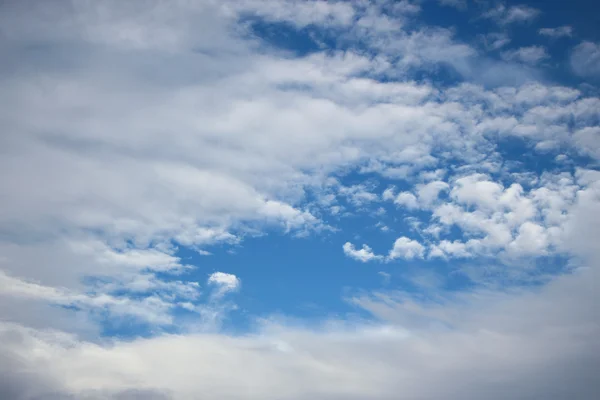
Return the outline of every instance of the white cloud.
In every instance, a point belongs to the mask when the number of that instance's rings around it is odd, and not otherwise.
[[[343,246],[343,250],[345,255],[356,260],[363,262],[368,262],[377,260],[381,260],[383,257],[379,255],[374,254],[371,248],[364,243],[361,249],[356,249],[350,242],[346,242]]]
[[[50,287],[35,283],[27,282],[0,272],[0,297],[9,297],[46,302],[54,305],[74,307],[88,311],[92,313],[105,312],[114,318],[125,317],[133,317],[144,322],[154,324],[158,326],[172,324],[173,320],[170,313],[176,305],[165,299],[155,295],[147,296],[137,301],[125,296],[116,297],[105,293],[88,294],[75,292],[67,289]],[[177,294],[177,290],[170,290],[169,295]]]
[[[571,54],[570,62],[573,70],[576,74],[582,77],[595,78],[600,77],[600,44],[588,41],[584,41],[574,48]]]
[[[355,15],[355,10],[352,5],[344,2],[336,1],[312,0],[301,2],[290,0],[269,0],[265,1],[245,0],[239,3],[242,13],[252,13],[260,16],[270,21],[288,21],[293,23],[299,28],[303,28],[308,25],[315,24],[324,25],[328,27],[333,27],[348,26],[352,21]]]
[[[391,187],[387,188],[386,188],[382,194],[382,199],[386,201],[390,201],[395,199],[396,195],[395,192],[395,188]]]
[[[207,281],[208,284],[216,286],[217,288],[216,296],[220,297],[228,293],[238,291],[241,285],[241,281],[236,275],[222,272],[213,272],[209,277]]]
[[[398,194],[394,200],[394,203],[400,206],[403,206],[409,209],[417,209],[419,208],[419,204],[417,198],[412,193],[408,192],[402,192]]]
[[[500,32],[493,32],[488,34],[482,35],[480,36],[486,49],[492,51],[497,50],[505,46],[511,42],[510,37],[506,33]]]
[[[522,47],[518,49],[506,51],[502,53],[502,56],[505,60],[516,61],[531,65],[536,65],[545,59],[550,58],[545,48],[540,46],[530,46],[528,47]]]
[[[440,242],[430,247],[429,256],[433,258],[437,257],[446,258],[448,257],[453,258],[468,258],[472,256],[468,249],[466,244],[458,241],[441,240]]]
[[[438,199],[441,192],[448,190],[449,186],[446,182],[437,180],[428,183],[416,186],[416,190],[419,199],[419,203],[427,207],[437,202]]]
[[[546,229],[538,224],[529,221],[522,224],[518,229],[518,233],[513,241],[509,244],[508,249],[509,253],[514,252],[519,255],[528,255],[526,254],[542,255],[545,253],[548,246],[548,239]]]
[[[198,313],[197,320],[219,322],[224,306],[211,304],[240,287],[239,277],[219,271],[208,278],[208,286],[216,288],[208,305],[199,303],[199,286],[184,274],[192,268],[177,255],[178,247],[210,251],[213,244],[242,244],[245,237],[276,229],[287,233],[304,234],[325,229],[324,209],[335,215],[378,199],[369,186],[328,185],[330,178],[354,170],[401,180],[402,193],[387,189],[382,197],[434,215],[432,221],[412,221],[411,227],[424,237],[421,242],[400,236],[387,257],[348,243],[342,245],[345,255],[363,261],[441,257],[516,259],[558,252],[597,260],[598,177],[591,172],[537,174],[530,185],[506,182],[507,163],[494,151],[498,134],[525,137],[535,152],[556,145],[565,155],[577,152],[599,158],[595,141],[600,101],[575,89],[535,82],[535,69],[512,62],[495,62],[456,38],[451,29],[422,27],[408,24],[420,9],[417,3],[293,1],[158,2],[2,3],[0,17],[3,35],[2,57],[12,60],[0,73],[0,118],[3,122],[0,162],[0,254],[0,318],[40,327],[40,331],[2,322],[0,350],[0,397],[126,398],[130,396],[174,398],[398,398],[479,398],[489,396],[543,398],[568,392],[564,397],[584,398],[591,385],[585,374],[597,368],[559,369],[560,365],[596,364],[597,329],[587,296],[575,299],[565,293],[593,295],[588,289],[598,281],[594,271],[568,289],[570,277],[559,278],[560,294],[516,300],[511,296],[475,314],[454,307],[419,310],[415,319],[451,328],[424,332],[396,312],[396,301],[368,305],[375,315],[403,323],[366,328],[349,321],[349,329],[318,332],[279,326],[253,336],[193,335],[189,323],[177,324],[176,307]],[[101,344],[45,329],[52,325],[78,332],[76,317],[63,318],[69,307],[116,316],[139,318],[156,326],[168,325],[179,334]],[[333,30],[346,51],[329,50],[298,57],[267,45],[249,31],[248,15],[299,28]],[[448,88],[412,81],[411,72],[436,70],[440,65],[453,67],[466,82]],[[594,44],[586,41],[575,49],[571,60],[577,74],[594,76]],[[532,20],[538,12],[527,7],[499,7],[489,17],[504,25]],[[347,210],[326,197],[339,188],[350,200]],[[508,36],[488,37],[492,49],[506,45]],[[324,191],[320,201],[306,205],[307,192]],[[462,234],[460,241],[445,235],[456,228]],[[449,176],[433,171],[443,165]],[[556,304],[566,308],[556,317]]]
[[[527,257],[536,257],[547,254],[551,251],[562,251],[557,249],[564,237],[564,227],[569,210],[573,204],[578,187],[570,174],[544,175],[540,179],[526,180],[528,185],[533,185],[532,189],[526,190],[518,183],[514,183],[506,189],[500,182],[492,181],[488,175],[478,173],[452,179],[449,183],[449,198],[433,203],[422,202],[421,209],[431,211],[434,219],[428,224],[418,223],[413,229],[428,238],[429,257],[456,258],[470,258],[476,256],[506,256],[506,261]],[[463,236],[462,240],[447,237],[452,227],[459,228]]]
[[[404,236],[399,238],[395,241],[393,246],[389,253],[388,258],[390,260],[394,260],[400,258],[409,260],[417,258],[423,258],[425,250],[424,246],[417,241]]]
[[[596,159],[600,159],[600,127],[586,127],[579,130],[574,133],[573,138],[578,147],[580,148],[582,153],[592,156]]]
[[[503,4],[498,4],[496,7],[489,10],[482,14],[482,17],[494,20],[497,23],[501,25],[506,25],[514,23],[523,23],[530,22],[536,18],[541,12],[537,9],[523,5],[517,5],[508,7]]]
[[[537,32],[541,35],[551,37],[551,38],[570,37],[573,35],[573,28],[570,26],[566,25],[554,28],[542,28]]]
[[[443,5],[444,6],[453,7],[460,10],[465,10],[467,7],[467,0],[438,0],[439,4]]]
[[[334,320],[321,329],[292,328],[272,321],[254,335],[232,336],[202,334],[172,335],[103,344],[86,341],[59,331],[37,330],[3,322],[0,326],[0,369],[2,396],[8,398],[50,398],[54,396],[96,399],[134,397],[180,400],[202,396],[207,399],[328,399],[351,398],[387,399],[391,398],[454,399],[557,398],[594,399],[599,387],[595,377],[600,351],[597,341],[600,328],[595,317],[597,271],[587,270],[575,275],[562,277],[541,289],[516,293],[481,291],[439,298],[434,302],[417,302],[400,293],[388,292],[353,297],[351,302],[386,321],[376,325],[348,325]]]
[[[370,192],[365,185],[355,185],[347,187],[341,186],[339,189],[339,193],[344,196],[347,197],[350,202],[356,206],[361,206],[378,200],[378,196],[374,193]]]

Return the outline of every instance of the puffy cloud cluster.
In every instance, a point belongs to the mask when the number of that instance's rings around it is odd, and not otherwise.
[[[419,228],[420,233],[427,238],[430,257],[468,258],[474,256],[500,256],[508,259],[561,253],[565,251],[563,243],[566,238],[565,228],[572,208],[580,197],[593,190],[580,177],[590,173],[580,170],[575,177],[567,173],[553,174],[543,174],[538,181],[528,182],[534,186],[526,190],[520,183],[513,183],[508,187],[485,174],[476,173],[454,177],[449,182],[437,181],[415,185],[414,192],[400,192],[397,196],[391,188],[384,191],[383,198],[394,202],[399,207],[409,210],[424,210],[431,213],[431,224]],[[452,239],[451,227],[459,228],[462,236]],[[440,191],[447,191],[447,197],[439,197]],[[419,244],[421,257],[425,247]],[[406,238],[399,238],[401,242],[406,242]]]

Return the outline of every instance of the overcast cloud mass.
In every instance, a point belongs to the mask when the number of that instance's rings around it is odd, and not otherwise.
[[[542,9],[542,3],[457,0],[195,0],[99,0],[1,1],[0,7],[0,399],[344,400],[597,399],[600,395],[600,295],[600,35],[588,36],[590,10],[577,2]]]

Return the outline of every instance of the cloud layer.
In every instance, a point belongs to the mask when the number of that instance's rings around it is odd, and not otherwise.
[[[425,25],[419,17],[433,2],[295,1],[291,0],[82,2],[57,0],[52,2],[4,2],[0,7],[0,53],[5,61],[0,67],[0,187],[0,398],[21,399],[418,399],[592,398],[600,389],[593,373],[600,368],[599,321],[595,311],[600,257],[596,242],[600,234],[600,99],[597,95],[598,45],[587,39],[574,46],[565,62],[575,76],[556,83],[547,72],[554,62],[551,44],[512,46],[511,26],[552,38],[573,36],[570,26],[541,29],[532,25],[544,12],[526,5],[481,4],[473,20],[499,31],[470,42],[459,39],[452,28]],[[221,264],[210,270],[186,254],[208,258],[273,234],[304,238],[311,236],[332,244],[340,258],[322,261],[326,278],[341,273],[341,266],[385,269],[386,289],[345,287],[345,301],[356,313],[331,313],[317,321],[267,313],[248,316],[252,328],[224,333],[220,327],[231,311],[245,306],[237,298],[251,280]],[[409,285],[392,286],[397,272],[418,269]],[[474,11],[469,2],[441,1],[461,12]],[[131,328],[129,338],[107,333],[115,326]],[[576,87],[568,86],[571,78],[588,81]]]

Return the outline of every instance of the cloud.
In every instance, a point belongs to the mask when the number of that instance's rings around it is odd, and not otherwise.
[[[168,398],[269,399],[592,398],[598,391],[592,372],[598,369],[596,301],[599,176],[589,165],[530,165],[531,158],[553,159],[558,151],[575,161],[600,158],[596,143],[600,101],[592,92],[549,83],[535,67],[545,53],[534,47],[505,52],[505,60],[497,60],[456,36],[452,29],[426,26],[419,20],[420,2],[263,1],[149,2],[3,2],[0,8],[5,64],[0,69],[0,118],[4,123],[0,142],[0,255],[0,398]],[[275,232],[298,236],[340,231],[348,227],[340,216],[380,200],[375,188],[395,182],[380,197],[404,207],[370,214],[400,232],[388,255],[376,255],[368,245],[343,244],[344,255],[360,261],[460,259],[452,273],[465,278],[474,289],[461,293],[428,292],[419,285],[412,294],[349,288],[351,304],[371,314],[362,321],[349,314],[305,328],[276,320],[269,314],[278,304],[266,304],[262,321],[246,316],[255,331],[229,334],[216,329],[233,305],[221,302],[242,285],[239,277],[221,271],[210,275],[204,289],[193,279],[198,267],[182,256],[189,250],[216,253],[233,245],[251,246],[247,238]],[[540,12],[527,6],[499,6],[485,15],[503,27],[533,20]],[[315,47],[298,55],[286,40],[274,43],[262,39],[260,25],[315,41]],[[594,43],[582,42],[570,57],[574,71],[584,77],[594,77]],[[139,320],[150,327],[139,333],[132,324],[129,339],[101,336],[109,331],[93,317],[111,322]],[[556,256],[569,259],[556,276],[536,264]],[[503,49],[510,39],[503,33],[485,36],[487,50]],[[524,145],[523,155],[502,153],[505,139]],[[534,290],[505,283],[527,278],[541,285]]]
[[[390,260],[394,260],[400,258],[410,260],[416,258],[423,258],[425,250],[424,246],[417,241],[411,239],[407,237],[400,237],[395,241],[393,246],[389,253],[388,258]]]
[[[523,183],[531,187],[527,190],[517,181],[508,187],[484,174],[477,173],[452,177],[449,182],[433,181],[425,185],[415,185],[414,190],[419,193],[419,200],[411,192],[402,192],[397,196],[390,187],[383,198],[394,199],[408,209],[417,209],[431,213],[431,222],[417,221],[411,228],[426,239],[427,245],[402,237],[397,243],[398,255],[402,257],[404,247],[413,246],[414,251],[408,253],[407,258],[423,257],[426,251],[430,258],[450,258],[495,257],[509,264],[527,257],[537,257],[565,252],[561,245],[564,239],[567,216],[574,206],[578,196],[593,188],[578,185],[576,177],[568,173],[544,174],[540,179],[527,177]],[[589,140],[590,154],[594,154],[592,140],[595,130],[589,129],[580,133],[580,140]],[[464,240],[457,240],[452,230],[458,228]],[[448,196],[443,198],[438,197],[440,190],[448,191]]]
[[[360,249],[356,249],[350,242],[346,242],[343,246],[343,250],[345,255],[356,260],[363,262],[368,262],[377,260],[381,260],[383,257],[379,255],[374,254],[372,250],[369,246],[365,245]]]
[[[137,394],[160,396],[177,400],[202,396],[208,399],[309,399],[369,398],[476,399],[484,395],[491,399],[518,398],[570,398],[593,399],[599,388],[594,374],[600,362],[597,336],[600,332],[594,309],[596,270],[588,270],[572,276],[561,277],[540,291],[525,291],[515,294],[485,291],[468,293],[431,302],[413,302],[401,293],[383,292],[375,296],[356,296],[350,301],[382,319],[380,324],[346,327],[332,321],[322,329],[293,328],[271,321],[254,335],[232,336],[202,334],[172,335],[103,344],[88,342],[58,331],[36,330],[2,322],[0,329],[0,363],[3,392],[15,398],[80,398],[100,399]]]
[[[418,195],[419,202],[426,207],[430,206],[438,201],[439,195],[443,192],[449,190],[449,185],[445,182],[436,180],[424,184],[416,185],[415,189]]]
[[[226,273],[220,272],[213,272],[209,277],[207,281],[208,284],[213,285],[217,287],[217,291],[216,296],[221,297],[226,294],[232,292],[239,290],[241,283],[239,278],[233,274]]]
[[[262,17],[269,21],[288,21],[293,23],[299,28],[303,28],[309,25],[316,24],[331,27],[347,26],[351,24],[355,16],[356,12],[352,5],[337,1],[332,2],[320,0],[312,0],[304,2],[291,1],[287,0],[279,1],[274,1],[270,0],[265,2],[249,0],[240,2],[241,13],[251,13]]]
[[[459,10],[464,10],[468,7],[467,5],[467,1],[465,0],[438,0],[439,4],[444,6],[453,7]]]
[[[545,59],[550,58],[545,48],[540,46],[530,46],[528,47],[522,47],[518,49],[513,50],[509,50],[502,53],[502,57],[507,60],[520,62],[531,65],[536,65]]]
[[[592,156],[596,159],[600,159],[600,127],[587,127],[574,132],[574,139],[580,148],[582,153]]]
[[[436,257],[447,258],[468,258],[473,256],[468,249],[468,246],[464,243],[457,241],[441,240],[438,244],[434,244],[431,248],[429,252],[429,257],[436,258]]]
[[[354,185],[349,187],[345,187],[343,186],[339,188],[339,194],[340,194],[348,198],[349,201],[356,206],[361,206],[378,200],[378,196],[374,193],[370,192],[365,185]]]
[[[132,317],[140,321],[157,325],[169,325],[174,322],[169,312],[178,305],[156,295],[150,295],[137,301],[125,296],[116,297],[106,293],[97,293],[91,294],[74,292],[66,289],[59,289],[25,281],[12,277],[0,272],[0,296],[45,302],[59,306],[72,307],[85,310],[93,314],[106,311],[112,318]],[[172,288],[169,293],[172,297],[177,291]]]
[[[498,4],[496,7],[489,10],[482,14],[483,18],[491,19],[500,25],[506,25],[516,23],[525,23],[530,22],[540,14],[540,10],[524,5],[517,5],[508,7],[503,4]]]
[[[585,78],[596,78],[600,77],[600,45],[594,42],[584,41],[575,47],[571,53],[570,62],[573,71],[578,75]]]
[[[418,200],[417,200],[416,196],[409,192],[402,192],[398,194],[394,200],[394,203],[398,205],[406,207],[410,209],[415,209],[419,208]]]
[[[554,28],[541,28],[538,32],[539,34],[543,36],[547,36],[552,38],[571,37],[573,34],[573,29],[571,26],[565,25],[566,26],[562,26]]]
[[[487,50],[492,51],[497,50],[509,44],[511,41],[510,37],[506,33],[500,32],[494,32],[479,36],[483,42],[484,46]]]

